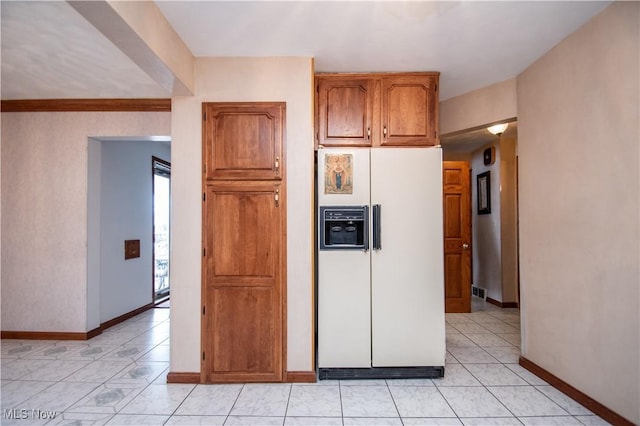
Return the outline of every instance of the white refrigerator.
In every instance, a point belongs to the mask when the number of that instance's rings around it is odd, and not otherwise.
[[[326,148],[318,150],[318,329],[317,360],[321,379],[343,378],[441,377],[444,373],[445,345],[442,179],[442,153],[439,147],[429,148]],[[349,240],[349,234],[332,247],[328,234],[337,228],[324,223],[324,218],[337,219],[333,212],[345,208],[360,208],[367,220],[362,231],[364,241]],[[343,229],[356,229],[354,222],[359,216],[338,216],[345,219]]]

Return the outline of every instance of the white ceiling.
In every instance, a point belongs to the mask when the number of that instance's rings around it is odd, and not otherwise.
[[[441,100],[514,77],[604,7],[607,3],[562,1],[510,1],[487,2],[467,1],[238,1],[159,1],[156,3],[195,56],[314,56],[317,72],[436,71],[441,71]]]
[[[213,1],[160,1],[155,3],[195,57],[224,56],[297,56],[314,57],[316,72],[440,71],[440,99],[444,100],[516,76],[538,58],[604,8],[611,2],[581,1],[303,1]],[[166,86],[160,85],[112,42],[65,1],[0,1],[1,21],[1,76],[0,89],[2,99],[127,98],[166,98],[172,96]],[[464,150],[485,144],[494,137],[484,130],[477,130],[468,134],[443,137],[443,143],[455,150]]]
[[[513,77],[606,6],[609,2],[549,1],[518,2],[426,1],[155,1],[159,8],[195,56],[314,56],[317,72],[402,71],[441,71],[441,100]],[[158,84],[65,1],[1,1],[1,99],[89,98],[150,98],[171,97],[170,93]]]
[[[165,98],[171,96],[120,50],[64,1],[29,2],[25,1],[1,1],[1,99],[117,98]]]

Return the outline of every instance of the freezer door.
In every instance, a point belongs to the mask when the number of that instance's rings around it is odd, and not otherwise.
[[[370,149],[331,148],[318,150],[318,206],[370,205]]]
[[[371,366],[370,285],[370,251],[360,250],[318,250],[318,367],[323,368],[366,368]],[[318,206],[364,206],[370,203],[369,149],[323,149],[318,151]]]
[[[370,288],[370,252],[358,251],[336,251],[319,251],[318,292],[318,367],[323,368],[367,368],[371,366]]]
[[[372,365],[378,367],[423,366],[444,366],[445,348],[442,181],[442,160],[440,148],[386,148],[371,150],[371,203],[380,205],[380,250],[372,250]]]

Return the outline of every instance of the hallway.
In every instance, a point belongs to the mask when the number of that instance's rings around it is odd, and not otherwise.
[[[498,308],[474,297],[472,314],[447,314],[447,361],[445,378],[432,380],[325,381],[314,384],[257,384],[217,385],[165,384],[169,365],[169,309],[153,309],[111,328],[89,341],[48,341],[2,340],[2,380],[1,395],[4,425],[105,425],[425,425],[603,425],[607,423],[518,365],[520,339],[519,310]],[[58,413],[52,420],[50,411]]]

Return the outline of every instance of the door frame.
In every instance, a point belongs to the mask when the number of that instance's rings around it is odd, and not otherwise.
[[[169,285],[169,292],[167,296],[157,300],[155,288],[155,207],[155,176],[159,173],[155,173],[157,169],[164,169],[165,173],[168,174],[169,184],[171,181],[171,163],[156,156],[152,156],[152,222],[152,227],[151,231],[152,235],[152,272],[152,303],[154,304],[161,303],[169,299],[170,295],[170,282]],[[169,226],[169,250],[170,252],[171,240],[170,238],[171,230]],[[169,206],[169,222],[171,217],[170,206]],[[168,266],[170,274],[170,264]],[[170,197],[169,199],[169,205],[170,203]]]

